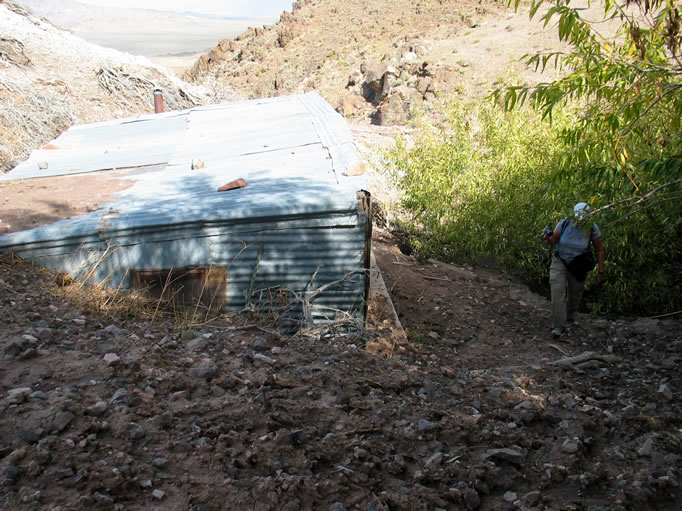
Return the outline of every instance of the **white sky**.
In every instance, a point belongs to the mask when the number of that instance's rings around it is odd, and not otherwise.
[[[116,7],[127,7],[144,8],[178,12],[191,11],[200,13],[231,17],[270,18],[277,19],[284,10],[291,11],[292,0],[189,0],[77,0],[81,3],[99,6]]]

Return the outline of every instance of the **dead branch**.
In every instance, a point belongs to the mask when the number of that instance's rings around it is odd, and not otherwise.
[[[580,364],[592,360],[601,361],[610,364],[621,362],[622,358],[615,355],[607,354],[601,354],[591,351],[587,351],[579,355],[570,357],[566,357],[553,362],[549,365],[570,366]]]
[[[585,220],[607,210],[621,207],[626,204],[633,205],[642,203],[656,195],[665,188],[677,185],[682,184],[682,178],[680,178],[663,184],[644,194],[636,195],[608,204],[594,210],[586,215],[585,216]]]
[[[549,348],[550,347],[558,351],[566,357],[568,356],[568,352],[559,346],[555,344],[549,344]]]
[[[423,276],[424,279],[431,280],[445,281],[449,281],[451,280],[446,277],[441,277],[427,276]]]

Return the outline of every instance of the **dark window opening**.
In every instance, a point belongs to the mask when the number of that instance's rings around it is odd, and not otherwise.
[[[133,270],[133,288],[142,292],[150,299],[167,301],[182,306],[192,306],[201,305],[213,309],[222,309],[226,300],[227,270],[224,266],[195,266],[193,267],[153,270]]]

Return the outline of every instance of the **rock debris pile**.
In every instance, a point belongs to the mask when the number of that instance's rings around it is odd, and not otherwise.
[[[413,320],[403,295],[411,281],[449,286],[448,305],[435,286],[410,303],[423,306],[421,317],[448,312],[443,324],[460,323],[464,328],[418,336],[419,322],[408,325],[410,344],[398,347],[390,360],[343,339],[301,340],[246,327],[178,329],[171,319],[148,321],[103,316],[64,300],[49,273],[4,255],[0,261],[2,389],[0,428],[0,505],[7,509],[222,509],[227,501],[233,509],[566,509],[568,505],[586,509],[674,509],[680,504],[680,408],[678,397],[680,344],[678,321],[599,322],[586,336],[586,348],[565,343],[555,349],[542,340],[524,341],[534,334],[527,325],[516,325],[526,333],[514,334],[514,315],[497,314],[491,297],[511,294],[505,285],[494,286],[474,270],[450,271],[447,266],[394,265],[394,247],[379,244],[377,253],[406,324]],[[513,342],[491,350],[484,325],[493,319]],[[506,300],[510,305],[532,307],[532,295],[515,290]],[[448,280],[425,281],[429,270],[448,274]],[[506,364],[512,351],[520,352],[522,363]],[[470,297],[460,301],[454,289]],[[572,347],[580,356],[569,356]]]

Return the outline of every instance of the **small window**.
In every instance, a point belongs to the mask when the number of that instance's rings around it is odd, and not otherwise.
[[[171,302],[183,306],[195,306],[199,304],[212,309],[222,309],[225,304],[226,295],[227,271],[224,266],[197,266],[192,267],[156,270],[133,270],[133,288],[144,292],[151,299],[158,299]]]

